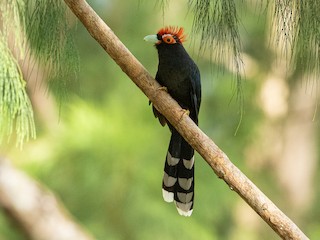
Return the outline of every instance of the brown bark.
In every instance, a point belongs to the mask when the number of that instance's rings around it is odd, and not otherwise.
[[[0,206],[5,209],[9,216],[21,227],[23,231],[30,239],[41,240],[67,240],[71,239],[84,240],[92,240],[93,238],[79,226],[69,214],[56,197],[48,190],[22,172],[12,166],[8,160],[0,157]]]
[[[303,232],[279,209],[275,206],[273,202],[269,199],[231,162],[223,151],[207,136],[201,131],[173,99],[164,91],[160,89],[160,86],[141,64],[122,43],[111,30],[86,2],[85,0],[65,0],[65,2],[87,29],[92,36],[105,50],[114,60],[119,66],[144,93],[151,100],[154,105],[171,123],[192,146],[207,162],[215,172],[219,178],[221,178],[229,185],[230,189],[238,193],[263,219],[267,223],[273,228],[276,233],[284,239],[307,239]]]

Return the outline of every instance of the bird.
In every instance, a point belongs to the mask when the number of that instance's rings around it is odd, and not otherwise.
[[[194,122],[198,125],[198,117],[201,100],[201,89],[200,72],[197,66],[185,49],[183,45],[186,39],[183,27],[172,26],[168,26],[161,29],[155,34],[144,37],[145,41],[153,43],[157,50],[159,63],[157,72],[155,78],[160,85],[170,94],[185,111]],[[159,121],[162,126],[168,125],[171,132],[171,137],[165,161],[164,172],[162,183],[162,193],[163,197],[166,202],[174,202],[179,214],[183,216],[191,216],[193,210],[194,200],[194,150],[180,134],[154,106],[152,106],[154,115]]]

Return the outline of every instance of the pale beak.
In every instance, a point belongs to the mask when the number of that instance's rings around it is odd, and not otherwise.
[[[144,40],[151,43],[157,44],[159,41],[157,37],[157,35],[148,35],[144,37]]]

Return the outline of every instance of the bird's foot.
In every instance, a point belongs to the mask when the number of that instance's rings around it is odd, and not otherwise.
[[[158,86],[157,91],[163,91],[168,92],[168,91],[167,87],[163,86],[160,87],[159,88]],[[149,105],[152,103],[149,99]],[[157,95],[159,92],[156,92]]]
[[[156,90],[160,90],[168,92],[168,91],[167,87],[163,86],[160,87]]]
[[[190,111],[187,109],[182,109],[182,114],[180,118],[180,122],[181,121],[184,115],[188,115],[189,116],[190,115]]]

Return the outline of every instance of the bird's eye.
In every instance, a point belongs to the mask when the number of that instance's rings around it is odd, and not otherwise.
[[[169,44],[175,44],[176,42],[176,41],[172,35],[168,34],[167,35],[163,35],[162,38],[163,42]]]

